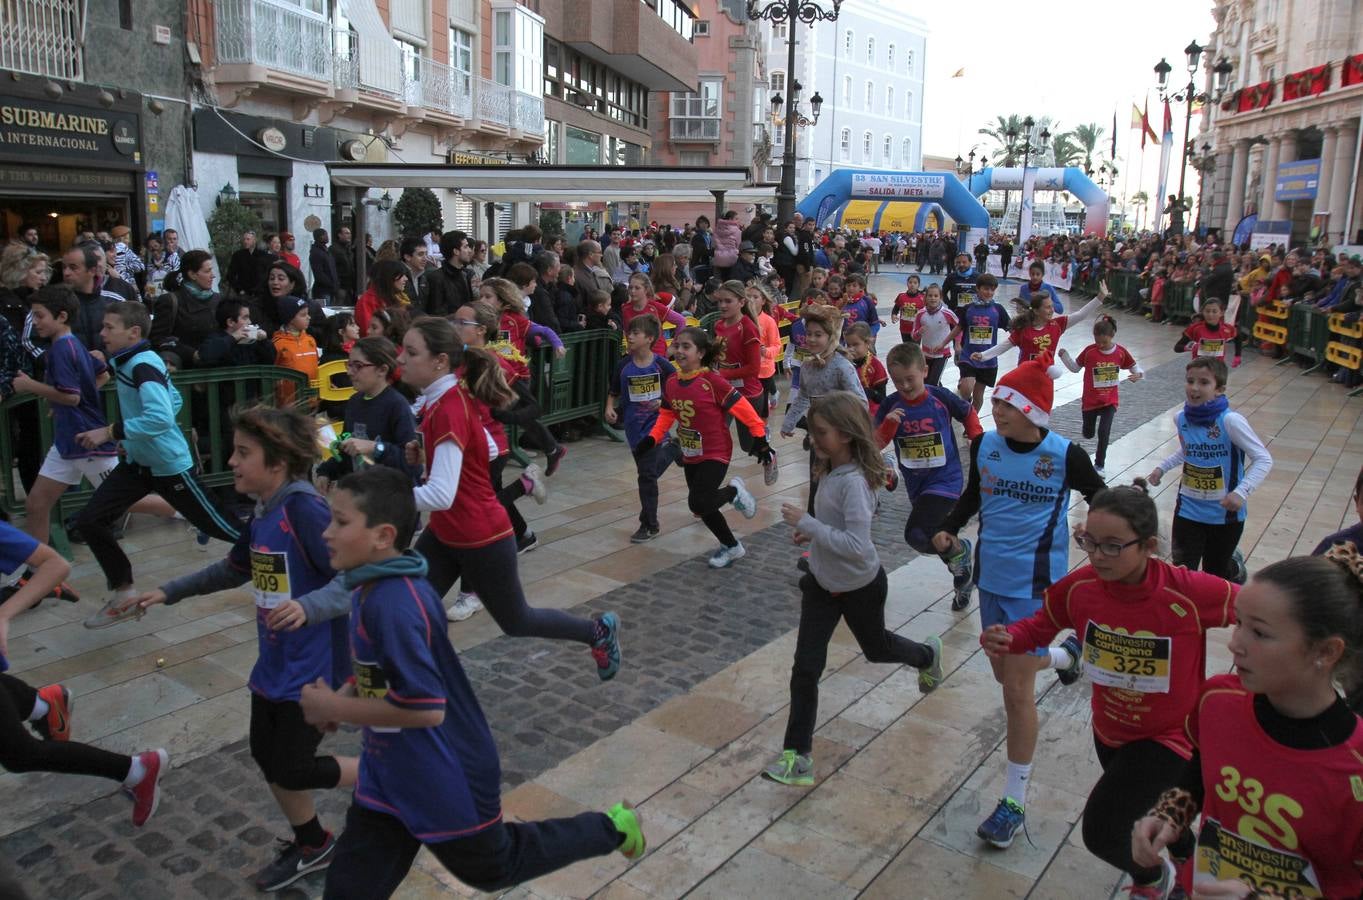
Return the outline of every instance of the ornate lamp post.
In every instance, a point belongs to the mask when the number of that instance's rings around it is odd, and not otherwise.
[[[1173,67],[1163,58],[1154,66],[1161,100],[1186,103],[1185,118],[1185,138],[1179,173],[1178,202],[1183,204],[1186,172],[1192,142],[1190,131],[1192,107],[1196,103],[1219,102],[1224,93],[1232,66],[1223,56],[1211,69],[1215,75],[1214,93],[1210,96],[1205,92],[1197,92],[1195,78],[1201,56],[1205,49],[1194,40],[1184,50],[1189,78],[1187,85],[1177,92],[1169,92],[1167,81]]]
[[[791,87],[791,97],[788,112],[785,118],[785,145],[782,160],[782,175],[777,197],[777,220],[782,223],[790,221],[794,215],[796,196],[795,192],[796,160],[795,131],[797,124],[803,127],[817,120],[822,99],[817,93],[809,99],[814,119],[807,119],[798,113],[798,83],[794,78],[796,59],[796,42],[795,24],[800,23],[812,26],[815,22],[837,20],[842,0],[830,0],[831,12],[813,0],[747,0],[747,15],[750,20],[767,19],[775,24],[787,24],[788,65],[787,72]],[[781,106],[773,96],[772,102],[774,113]]]

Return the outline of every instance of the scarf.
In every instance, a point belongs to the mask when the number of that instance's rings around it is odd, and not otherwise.
[[[342,583],[348,590],[353,590],[369,582],[388,577],[408,577],[421,578],[425,576],[428,570],[428,564],[424,557],[409,548],[399,556],[379,562],[367,564],[342,573]]]
[[[1229,405],[1227,397],[1223,393],[1207,403],[1195,406],[1185,402],[1184,411],[1186,421],[1197,426],[1206,426],[1211,424],[1223,413],[1227,410]]]
[[[204,290],[191,281],[187,280],[182,285],[189,296],[196,300],[203,301],[209,301],[214,295],[213,290]]]

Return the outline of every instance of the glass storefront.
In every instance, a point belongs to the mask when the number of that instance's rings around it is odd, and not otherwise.
[[[601,135],[569,125],[565,127],[564,141],[566,153],[565,163],[569,165],[600,165],[602,161],[601,152]]]

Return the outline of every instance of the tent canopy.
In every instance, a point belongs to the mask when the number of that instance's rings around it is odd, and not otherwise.
[[[559,166],[329,163],[328,168],[333,186],[382,189],[416,187],[456,190],[469,199],[492,202],[682,202],[714,199],[713,191],[724,191],[726,202],[771,203],[775,198],[776,185],[751,185],[747,168],[620,166]]]

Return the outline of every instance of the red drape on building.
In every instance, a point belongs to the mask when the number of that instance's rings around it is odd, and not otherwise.
[[[1272,101],[1274,93],[1274,82],[1268,81],[1244,88],[1240,93],[1237,107],[1237,111],[1242,112],[1266,108]]]
[[[1331,77],[1331,64],[1326,64],[1287,75],[1283,80],[1283,88],[1282,97],[1283,101],[1289,101],[1322,93],[1329,88]]]
[[[1341,76],[1341,86],[1347,86],[1363,83],[1363,53],[1348,58],[1343,62]]]

